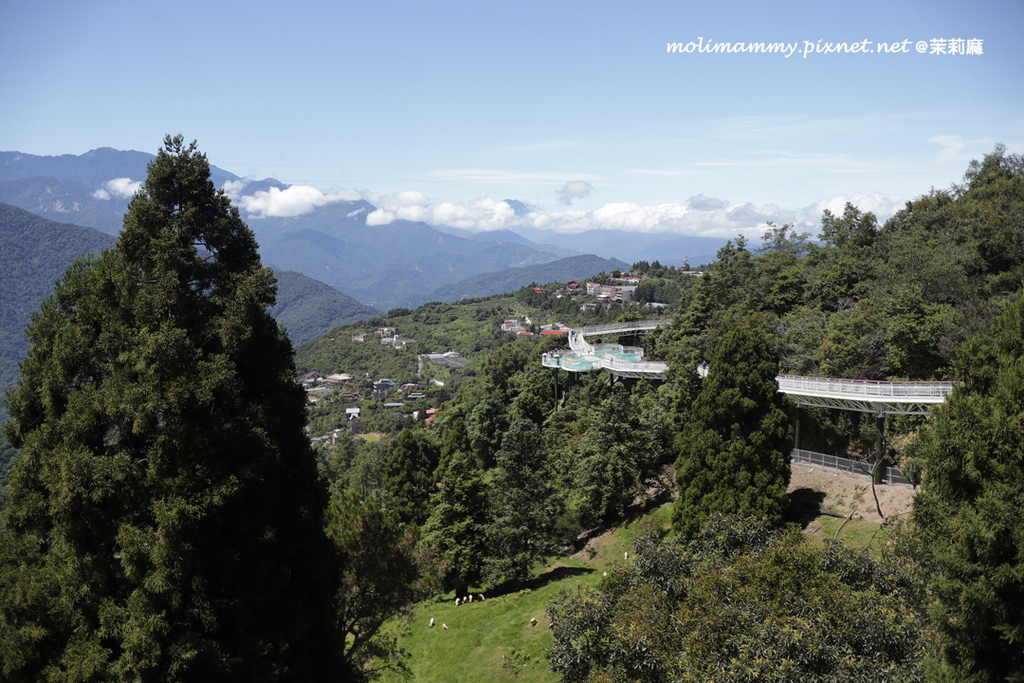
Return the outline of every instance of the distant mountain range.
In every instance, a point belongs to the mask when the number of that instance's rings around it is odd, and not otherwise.
[[[646,233],[618,230],[590,230],[578,233],[561,233],[521,228],[521,232],[527,237],[533,239],[539,248],[560,249],[564,253],[589,253],[621,259],[631,264],[641,261],[653,262],[658,261],[663,265],[682,265],[687,259],[692,266],[710,263],[716,259],[717,251],[728,241],[723,239],[664,233]]]
[[[458,282],[442,286],[430,294],[426,301],[437,301],[452,302],[466,298],[488,296],[514,291],[532,283],[543,284],[573,280],[581,280],[589,276],[603,272],[610,273],[615,270],[626,270],[630,264],[614,259],[606,259],[592,255],[582,255],[555,260],[544,264],[477,275]]]
[[[367,226],[365,217],[376,208],[365,201],[331,203],[299,217],[250,219],[248,223],[257,236],[264,259],[281,267],[302,272],[331,285],[368,304],[388,309],[400,301],[428,301],[430,293],[439,287],[478,274],[556,261],[558,256],[523,243],[480,241],[442,232],[424,223],[399,220],[381,226]]]
[[[365,201],[332,202],[297,217],[245,218],[259,241],[263,260],[277,269],[300,272],[379,310],[434,300],[491,294],[545,279],[535,267],[554,264],[547,272],[572,275],[563,279],[579,279],[603,270],[623,269],[638,259],[680,265],[687,256],[693,265],[711,260],[724,240],[665,235],[648,235],[619,231],[592,231],[572,236],[531,229],[475,233],[423,223],[398,220],[386,225],[367,225],[366,217],[377,208]],[[118,234],[135,183],[144,181],[152,154],[100,148],[79,156],[42,157],[18,152],[0,152],[0,200],[52,220],[88,226],[109,234]],[[245,194],[288,187],[274,179],[247,182]],[[211,165],[211,176],[218,188],[242,178]],[[515,200],[507,200],[519,216],[529,214],[531,207]],[[573,258],[559,265],[560,260],[589,254],[604,258],[590,261]],[[593,266],[592,273],[579,270]]]

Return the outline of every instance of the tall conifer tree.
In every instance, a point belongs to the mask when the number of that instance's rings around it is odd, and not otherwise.
[[[546,459],[540,429],[530,420],[522,418],[513,423],[503,438],[497,457],[497,467],[491,487],[490,522],[485,528],[488,544],[488,556],[485,560],[484,574],[495,585],[501,581],[522,582],[529,578],[532,566],[551,549],[553,494],[544,464]]]
[[[710,369],[679,438],[680,452],[676,465],[679,494],[673,513],[673,526],[685,537],[693,537],[712,513],[740,513],[780,524],[787,503],[786,494],[790,476],[790,454],[793,444],[793,431],[787,412],[788,398],[779,393],[776,381],[778,362],[772,355],[764,334],[756,329],[742,326],[723,335],[712,358]]]
[[[260,262],[254,237],[223,193],[214,189],[206,157],[179,137],[166,138],[143,187],[132,200],[117,245],[97,258],[73,264],[28,328],[32,348],[22,367],[22,381],[9,395],[10,420],[4,433],[23,453],[13,473],[0,568],[0,677],[10,680],[317,680],[316,664],[325,662],[314,650],[330,620],[329,546],[322,527],[326,500],[304,430],[304,400],[294,381],[290,342],[266,311],[276,298],[273,275]]]
[[[938,628],[941,660],[934,679],[979,682],[1024,680],[1024,294],[1022,290],[995,321],[991,336],[970,341],[961,349],[957,372],[960,383],[945,405],[935,408],[929,423],[921,431],[920,449],[925,463],[923,487],[914,500],[914,518],[920,531],[924,562],[931,568],[935,623]]]

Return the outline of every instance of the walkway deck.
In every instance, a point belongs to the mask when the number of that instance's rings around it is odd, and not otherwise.
[[[804,405],[874,413],[879,415],[888,414],[927,414],[930,407],[944,402],[953,389],[952,382],[891,382],[778,375],[779,391],[790,395],[798,406]]]
[[[779,375],[776,379],[781,392],[791,396],[798,406],[804,405],[882,414],[927,414],[930,407],[944,402],[953,389],[952,382],[891,382]],[[604,370],[621,377],[666,379],[667,363],[643,360],[643,349],[615,344],[592,344],[585,338],[603,335],[619,336],[633,332],[648,332],[671,321],[667,320],[647,320],[592,326],[574,329],[569,332],[570,351],[558,351],[544,354],[542,361],[543,367],[560,368],[570,372],[587,372],[593,370]],[[708,370],[703,365],[699,373],[705,377]]]
[[[560,368],[572,372],[585,372],[597,369],[606,371],[620,377],[637,378],[667,379],[666,375],[668,367],[666,363],[654,361],[643,361],[643,349],[615,344],[591,344],[586,340],[586,336],[621,335],[633,332],[648,332],[671,321],[667,320],[646,320],[591,326],[570,330],[569,335],[570,352],[551,352],[543,355],[542,364],[546,367]]]

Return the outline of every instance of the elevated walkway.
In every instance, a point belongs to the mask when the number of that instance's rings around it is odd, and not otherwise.
[[[880,416],[887,414],[926,415],[930,407],[944,402],[953,389],[952,382],[892,382],[778,375],[779,391],[790,396],[798,406],[812,406],[873,413]]]
[[[888,414],[923,415],[933,406],[944,402],[953,389],[952,382],[893,382],[779,375],[776,379],[781,392],[790,396],[798,406],[813,406],[873,413],[880,416]],[[571,329],[568,335],[570,350],[550,352],[542,356],[543,367],[558,368],[571,372],[606,371],[621,377],[666,379],[667,363],[643,360],[643,348],[613,344],[591,344],[586,337],[606,335],[620,336],[631,333],[648,332],[671,321],[663,319],[616,323]],[[703,377],[708,374],[709,368],[702,363],[697,372]]]
[[[544,367],[560,368],[570,372],[587,372],[593,370],[603,370],[619,377],[665,379],[668,367],[666,363],[654,361],[643,361],[643,348],[611,344],[591,344],[585,338],[589,336],[614,335],[619,336],[630,333],[649,332],[671,321],[667,320],[645,320],[584,327],[571,330],[569,334],[570,351],[559,351],[543,354],[542,363]]]

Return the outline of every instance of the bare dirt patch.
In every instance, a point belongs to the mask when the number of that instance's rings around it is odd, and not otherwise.
[[[908,517],[911,510],[914,490],[906,486],[884,484],[874,487],[878,498],[878,507],[872,494],[870,478],[863,476],[855,476],[793,463],[789,489],[790,495],[819,502],[821,513],[846,515],[853,511],[852,519],[880,523],[884,521],[877,511],[879,506],[886,519]]]

